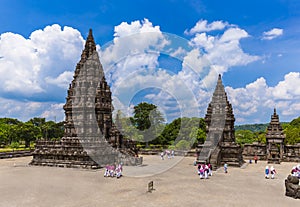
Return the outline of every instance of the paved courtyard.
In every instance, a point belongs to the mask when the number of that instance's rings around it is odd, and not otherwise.
[[[274,165],[278,172],[276,179],[273,180],[264,178],[264,169],[266,165],[266,161],[259,161],[258,164],[250,164],[242,168],[233,168],[229,167],[229,173],[225,175],[221,169],[217,170],[209,180],[200,180],[196,173],[196,169],[193,165],[194,158],[190,157],[176,157],[173,159],[160,160],[160,156],[144,156],[144,165],[137,167],[124,167],[124,176],[120,179],[103,177],[104,169],[96,170],[88,170],[27,166],[32,157],[15,158],[11,159],[0,160],[0,206],[7,207],[96,207],[120,207],[124,206],[129,207],[136,206],[140,207],[157,206],[185,206],[189,207],[202,206],[281,206],[298,206],[300,201],[285,196],[284,180],[295,163],[283,163],[280,165]],[[146,192],[148,182],[154,180],[154,186],[155,190],[151,193]]]

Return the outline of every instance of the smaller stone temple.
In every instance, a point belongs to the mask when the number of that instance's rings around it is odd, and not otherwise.
[[[274,112],[272,116],[271,115],[271,120],[269,125],[267,129],[266,138],[267,158],[268,163],[275,163],[279,164],[283,158],[284,150],[284,145],[285,135],[279,121],[279,117],[276,113],[276,109],[274,107]]]
[[[200,152],[197,159],[198,163],[211,163],[214,169],[226,163],[232,166],[240,166],[244,163],[242,155],[242,147],[235,142],[235,135],[234,124],[235,120],[233,112],[232,106],[229,102],[222,82],[221,75],[219,75],[216,87],[212,97],[212,99],[208,106],[207,111],[205,118],[206,126],[206,142],[202,145],[198,146]]]
[[[255,156],[259,157],[260,160],[266,160],[270,163],[276,163],[278,164],[283,161],[292,162],[300,162],[300,143],[293,145],[285,145],[284,141],[286,137],[279,121],[279,116],[275,108],[272,116],[271,114],[271,120],[267,128],[266,135],[266,144],[262,143],[255,142],[251,144],[244,144],[243,155],[246,159],[251,159]]]
[[[138,165],[142,163],[142,157],[138,157],[138,153],[135,142],[129,139],[125,139],[113,121],[112,114],[113,108],[110,88],[106,81],[103,69],[96,49],[96,45],[92,33],[90,29],[80,60],[75,68],[74,78],[69,86],[67,94],[66,103],[63,108],[65,112],[64,135],[59,141],[39,140],[36,143],[31,165],[82,168],[98,168],[108,164],[114,164],[121,163],[125,165]]]

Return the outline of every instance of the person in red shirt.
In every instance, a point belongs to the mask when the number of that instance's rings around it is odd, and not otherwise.
[[[258,158],[256,154],[254,157],[255,164],[257,164],[257,163]]]

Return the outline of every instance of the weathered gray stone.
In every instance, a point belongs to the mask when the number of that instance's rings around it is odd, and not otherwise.
[[[268,163],[275,163],[279,164],[281,161],[283,157],[284,151],[284,143],[285,135],[279,121],[279,117],[276,113],[276,109],[274,109],[274,113],[271,117],[271,121],[267,129],[266,137],[267,153],[267,157]]]
[[[295,198],[296,199],[300,199],[300,191],[299,178],[291,175],[289,175],[285,181],[286,192],[285,195],[291,197]]]
[[[113,122],[112,117],[113,108],[110,88],[105,79],[103,69],[101,65],[92,33],[91,29],[79,62],[76,67],[73,80],[69,87],[66,100],[64,107],[65,113],[65,121],[64,126],[65,128],[64,137],[59,141],[40,140],[36,142],[35,150],[33,154],[33,158],[30,164],[35,165],[63,167],[99,168],[103,165],[109,164],[120,163],[131,165],[140,165],[143,159],[138,157],[137,150],[135,142],[124,138]]]
[[[211,101],[208,106],[207,111],[205,118],[206,126],[206,142],[201,146],[201,150],[197,159],[199,163],[207,162],[211,163],[214,169],[225,163],[236,166],[240,166],[244,163],[242,155],[242,150],[241,146],[235,143],[234,124],[235,119],[234,116],[232,106],[229,102],[221,79],[221,75],[219,75],[216,87]]]

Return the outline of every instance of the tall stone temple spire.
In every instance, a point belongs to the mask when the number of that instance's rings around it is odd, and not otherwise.
[[[275,163],[279,164],[281,161],[283,157],[284,149],[284,145],[285,135],[279,121],[279,117],[277,113],[276,114],[276,110],[274,107],[274,112],[272,116],[271,115],[271,120],[267,129],[266,137],[267,149],[267,157],[268,163]]]
[[[137,150],[133,141],[129,140],[125,140],[113,122],[112,115],[113,108],[110,88],[106,81],[101,63],[96,49],[96,45],[92,34],[92,30],[90,29],[84,48],[82,52],[80,61],[77,63],[74,74],[74,78],[69,86],[66,99],[66,103],[63,108],[65,109],[64,135],[60,141],[41,140],[37,141],[35,151],[33,155],[32,165],[40,165],[68,167],[97,168],[107,164],[113,164],[121,162],[126,165],[132,165],[141,164],[142,158],[137,158]]]
[[[205,118],[206,126],[206,140],[202,148],[198,157],[198,162],[210,162],[213,166],[215,168],[225,163],[237,166],[241,166],[243,162],[242,154],[242,150],[240,146],[235,143],[234,124],[235,119],[234,116],[232,106],[228,101],[224,86],[222,82],[221,76],[219,74],[216,87],[213,94],[212,99],[208,106],[207,111]]]

